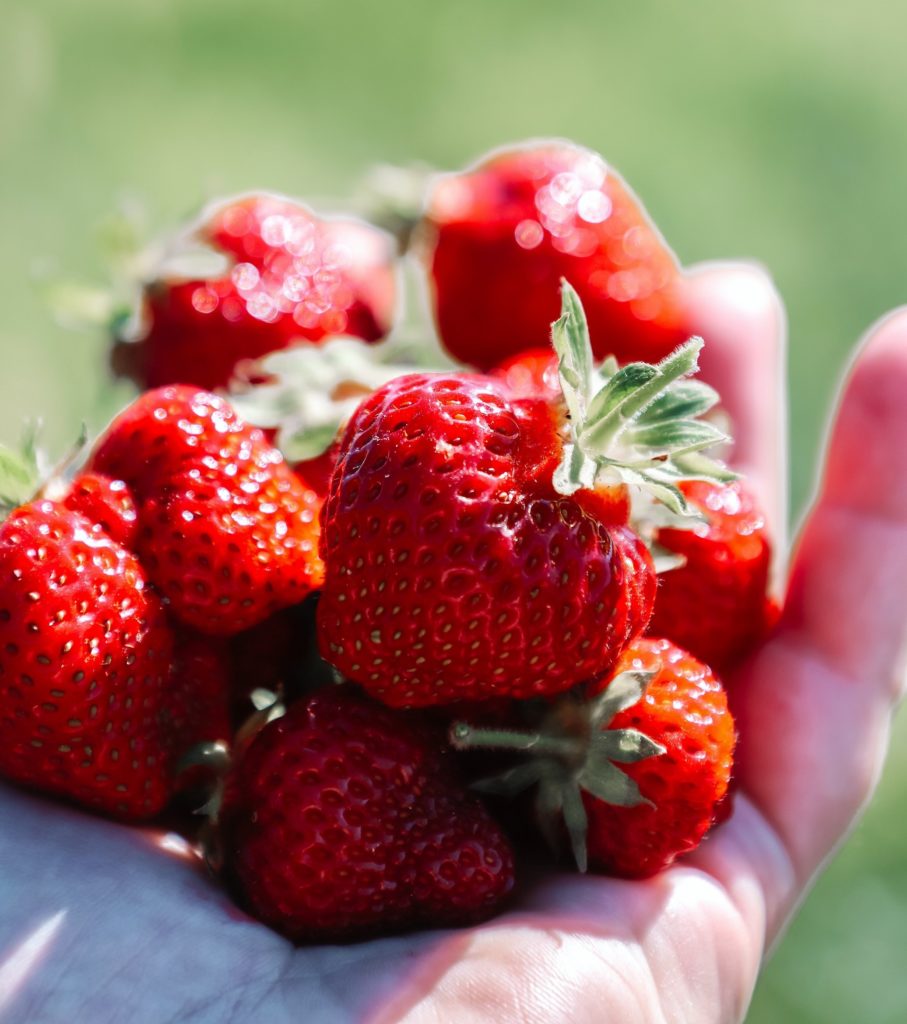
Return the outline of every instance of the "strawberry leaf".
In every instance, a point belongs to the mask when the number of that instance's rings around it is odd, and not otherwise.
[[[579,296],[569,283],[561,279],[562,312],[560,317],[552,326],[552,341],[559,360],[558,368],[565,400],[571,417],[577,422],[584,420],[586,415],[586,407],[590,397],[593,366],[593,356],[587,322]]]
[[[553,475],[553,488],[568,496],[579,490],[623,483],[647,489],[654,499],[664,503],[679,518],[693,513],[676,483],[691,478],[721,481],[735,478],[726,468],[701,453],[728,440],[727,436],[713,424],[700,419],[718,400],[717,392],[703,383],[686,379],[697,370],[703,340],[695,336],[657,364],[632,363],[620,368],[612,357],[594,368],[588,330],[579,297],[567,282],[562,282],[562,315],[552,326],[552,340],[559,359],[560,382],[569,414],[563,456]]]
[[[606,803],[617,806],[630,807],[649,802],[642,797],[637,783],[622,771],[606,760],[590,759],[582,772],[577,777],[577,783],[580,788]]]
[[[683,380],[675,383],[671,389],[660,396],[645,409],[642,418],[645,423],[653,424],[673,420],[695,418],[709,411],[719,400],[718,393],[704,382],[693,380]]]
[[[591,726],[595,729],[605,728],[618,713],[631,707],[641,700],[649,683],[655,673],[640,671],[628,671],[616,675],[591,705],[590,712]]]
[[[390,362],[392,351],[387,345],[368,345],[358,339],[338,337],[319,344],[299,344],[264,357],[253,369],[252,376],[265,378],[265,383],[251,386],[242,381],[233,381],[231,401],[245,420],[259,427],[277,429],[277,445],[290,462],[316,457],[328,449],[339,431],[365,396],[395,377],[415,371],[415,367]]]

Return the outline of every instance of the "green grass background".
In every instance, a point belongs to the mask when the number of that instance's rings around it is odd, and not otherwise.
[[[90,279],[102,271],[93,237],[98,223],[124,193],[141,196],[161,225],[220,192],[262,187],[303,195],[344,197],[372,162],[422,159],[451,169],[504,142],[539,135],[567,136],[599,150],[624,173],[684,262],[719,257],[753,257],[770,267],[789,308],[793,513],[808,499],[822,426],[842,366],[859,334],[883,312],[907,299],[905,64],[907,9],[891,0],[719,2],[461,0],[457,3],[372,2],[191,0],[1,0],[0,39],[0,345],[3,369],[0,438],[12,441],[24,416],[43,414],[48,443],[59,450],[84,418],[99,423],[101,337],[67,332],[53,323],[32,280],[48,269]],[[869,813],[814,891],[765,972],[749,1021],[883,1024],[907,1021],[907,827],[899,813],[907,796],[907,730],[902,719],[880,790]]]

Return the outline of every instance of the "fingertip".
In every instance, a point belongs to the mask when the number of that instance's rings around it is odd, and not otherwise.
[[[767,268],[755,261],[711,261],[694,265],[685,271],[686,305],[690,322],[706,339],[704,359],[708,353],[715,357],[719,350],[743,351],[746,357],[751,357],[754,342],[773,359],[780,357],[786,337],[786,313],[779,293]]]
[[[786,414],[785,369],[786,317],[781,299],[769,272],[757,262],[728,261],[697,264],[685,272],[686,303],[691,329],[703,336],[705,343],[700,360],[702,378],[716,388],[732,421],[734,467],[746,475],[760,494],[779,552],[784,550],[786,518]]]
[[[889,313],[870,328],[859,344],[845,376],[840,402],[834,419],[828,451],[823,492],[825,497],[835,504],[907,521],[907,342],[907,309],[906,305]]]
[[[880,361],[884,362],[891,359],[898,363],[903,360],[907,351],[907,304],[885,314],[872,324],[857,344],[849,370],[852,374],[860,363],[867,368],[873,367]]]

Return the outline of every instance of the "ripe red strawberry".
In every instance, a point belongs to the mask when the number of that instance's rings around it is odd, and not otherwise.
[[[395,306],[395,277],[391,239],[372,225],[352,220],[321,219],[300,203],[274,195],[258,194],[231,199],[208,209],[187,234],[195,241],[227,257],[227,271],[199,280],[163,275],[145,285],[143,332],[138,340],[117,340],[112,355],[113,367],[145,389],[173,383],[189,383],[211,389],[226,386],[238,365],[303,340],[317,341],[329,335],[348,334],[373,342],[389,333]]]
[[[676,857],[695,848],[711,826],[729,787],[736,733],[722,685],[708,667],[666,639],[639,640],[624,653],[617,671],[655,673],[646,685],[642,699],[619,710],[610,721],[609,730],[637,730],[664,751],[618,768],[637,785],[642,802],[632,806],[616,806],[598,798],[592,791],[584,791],[583,800],[588,816],[588,852],[590,868],[632,877],[651,875],[670,864]],[[589,695],[606,694],[611,682],[604,680],[590,686]]]
[[[185,624],[210,635],[230,635],[251,627],[281,608],[297,603],[320,583],[323,568],[317,553],[319,499],[289,468],[278,451],[266,442],[260,430],[247,426],[224,399],[194,388],[173,386],[146,393],[112,422],[95,451],[90,464],[95,471],[125,480],[135,496],[138,508],[137,553],[174,615]]]
[[[453,771],[450,753],[440,748],[432,732],[412,719],[331,687],[291,707],[285,716],[267,725],[241,754],[228,775],[220,815],[220,839],[227,875],[244,906],[254,915],[295,941],[350,938],[429,924],[437,926],[471,923],[486,918],[498,908],[513,886],[513,859],[506,840],[482,806],[462,789]]]
[[[687,529],[662,528],[655,533],[658,545],[685,558],[685,565],[661,574],[649,634],[667,637],[719,671],[728,671],[759,643],[772,623],[775,606],[767,594],[771,552],[764,516],[746,485],[739,481],[723,484],[690,480],[680,485],[690,503],[707,517],[707,521]]]
[[[16,509],[0,527],[0,774],[19,783],[70,798],[118,818],[143,819],[159,813],[169,798],[174,736],[167,724],[165,711],[172,652],[172,635],[161,604],[137,559],[88,518],[55,502],[42,499]]]
[[[466,171],[441,178],[430,195],[425,234],[436,321],[442,342],[452,355],[470,365],[486,370],[518,352],[547,345],[550,323],[559,315],[559,282],[565,277],[580,295],[588,317],[594,353],[598,359],[613,354],[620,361],[662,359],[692,333],[685,314],[681,273],[674,257],[627,185],[597,154],[566,142],[550,142],[499,151]]]
[[[559,405],[544,397],[519,398],[492,377],[460,374],[415,374],[394,379],[362,402],[345,431],[323,516],[322,550],[327,570],[318,616],[322,655],[371,694],[392,706],[420,706],[499,696],[521,698],[555,694],[610,668],[627,642],[642,631],[652,608],[651,560],[641,546],[624,535],[629,508],[623,477],[651,488],[680,511],[683,500],[670,480],[693,450],[716,442],[715,428],[686,418],[711,406],[715,394],[694,382],[679,380],[695,367],[695,343],[655,367],[635,363],[620,371],[594,371],[577,295],[565,286],[565,313],[555,326],[564,395]]]
[[[416,706],[498,696],[528,697],[558,692],[612,664],[628,640],[643,629],[648,616],[631,618],[626,566],[611,534],[607,508],[590,515],[575,498],[558,495],[550,481],[562,453],[557,423],[545,401],[512,399],[501,384],[478,375],[418,374],[396,379],[364,402],[346,430],[324,515],[323,553],[326,575],[318,616],[322,655],[386,704]]]
[[[736,733],[723,688],[709,668],[666,639],[637,640],[625,651],[614,673],[588,685],[584,694],[572,694],[555,705],[546,723],[534,737],[513,732],[476,729],[461,723],[453,728],[456,746],[489,746],[525,750],[532,748],[537,760],[509,772],[498,781],[501,788],[516,791],[538,781],[537,807],[546,831],[557,834],[558,826],[566,827],[579,867],[629,877],[647,877],[665,868],[679,856],[695,848],[719,816],[725,817]]]

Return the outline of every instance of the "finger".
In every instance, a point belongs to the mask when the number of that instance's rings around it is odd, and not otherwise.
[[[718,390],[731,417],[734,442],[734,467],[748,477],[762,500],[779,552],[786,549],[784,530],[786,519],[786,407],[785,370],[786,320],[783,305],[768,274],[758,265],[741,263],[712,263],[689,268],[686,281],[688,314],[693,328],[706,340],[701,357],[701,377]]]
[[[901,693],[907,639],[907,407],[907,309],[891,316],[869,334],[851,368],[834,422],[820,491],[797,548],[786,605],[777,633],[735,682],[735,699],[741,738],[737,772],[743,786],[778,831],[791,854],[801,885],[805,883],[838,842],[872,792],[882,765],[893,706]]]

